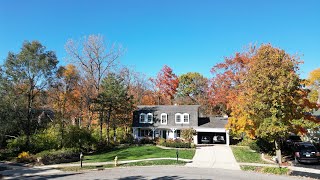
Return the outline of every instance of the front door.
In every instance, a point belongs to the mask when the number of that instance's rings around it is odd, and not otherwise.
[[[167,137],[167,130],[163,130],[162,133],[162,138],[166,139]]]

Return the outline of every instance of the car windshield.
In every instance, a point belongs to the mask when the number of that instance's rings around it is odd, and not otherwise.
[[[301,141],[301,138],[298,136],[290,136],[289,139],[296,141]]]
[[[299,145],[298,147],[299,151],[304,152],[315,152],[316,150],[316,148],[314,146],[310,145]]]

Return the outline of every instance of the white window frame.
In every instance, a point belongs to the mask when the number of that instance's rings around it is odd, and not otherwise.
[[[183,117],[182,120],[183,118],[182,122],[185,124],[189,124],[190,120],[190,115],[187,113],[185,113],[181,116]],[[188,118],[188,121],[186,123],[184,118],[185,117],[186,114]]]
[[[178,124],[182,124],[183,122],[181,116],[183,115],[180,113],[176,113],[175,116],[175,123]],[[180,117],[180,122],[177,122],[177,117]]]
[[[146,119],[145,122],[146,123],[153,123],[153,114],[151,113],[147,113]],[[151,121],[149,122],[149,116],[151,116]]]
[[[148,115],[144,113],[140,113],[139,119],[139,123],[145,123],[147,121],[145,121],[147,116]],[[144,116],[143,120],[141,120],[141,117],[143,114]]]
[[[168,115],[165,113],[161,113],[161,117],[160,115],[161,119],[161,124],[166,124],[167,124],[168,120]],[[166,118],[166,122],[164,123],[163,120],[163,116],[167,117]]]

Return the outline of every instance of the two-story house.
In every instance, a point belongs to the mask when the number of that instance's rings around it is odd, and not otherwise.
[[[205,136],[210,138],[210,143],[213,143],[214,136],[223,136],[225,140],[225,144],[229,145],[229,131],[224,128],[227,122],[227,118],[219,117],[200,117],[199,110],[200,105],[155,105],[153,106],[138,106],[138,110],[134,111],[133,118],[133,135],[135,139],[140,139],[144,137],[154,138],[158,137],[166,139],[175,139],[181,137],[181,129],[192,128],[196,131],[194,138],[194,144],[201,144],[201,138]]]

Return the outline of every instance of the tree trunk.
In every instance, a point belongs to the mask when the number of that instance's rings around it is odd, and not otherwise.
[[[102,135],[103,121],[103,113],[102,115],[100,111],[99,113],[100,127],[100,141],[101,143],[103,138]]]
[[[282,163],[282,162],[281,147],[279,142],[281,141],[275,140],[276,155],[279,166],[280,167]]]
[[[32,97],[31,93],[32,92],[28,93],[28,109],[27,120],[26,135],[27,137],[26,142],[26,146],[27,150],[29,150],[30,144],[30,133],[31,129],[30,127],[31,123],[32,107]]]
[[[111,111],[112,109],[111,104],[108,111],[107,121],[106,119],[107,123],[106,121],[107,125],[107,133],[106,137],[107,141],[107,145],[109,145],[110,141],[110,123]]]

